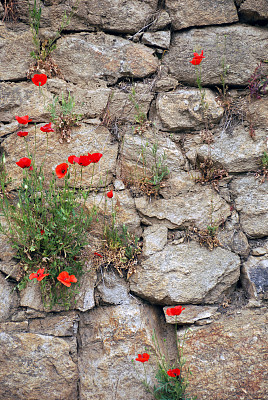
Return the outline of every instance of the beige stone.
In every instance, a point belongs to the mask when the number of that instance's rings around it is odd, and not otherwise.
[[[171,316],[167,314],[167,308],[172,308],[172,306],[170,307],[164,307],[163,311],[164,310],[166,321],[169,324],[185,325],[192,324],[196,323],[198,320],[199,324],[202,320],[210,320],[212,322],[213,315],[217,312],[217,307],[213,306],[202,306],[186,305],[186,306],[182,308],[185,308],[180,315],[172,316],[171,314]]]
[[[230,207],[212,188],[197,185],[192,191],[183,192],[179,195],[173,198],[167,199],[158,199],[150,201],[143,197],[135,199],[136,207],[141,214],[152,219],[156,219],[169,228],[183,228],[187,226],[195,226],[201,229],[205,229],[212,221],[219,224],[221,221],[225,221],[230,214]]]
[[[240,258],[233,253],[219,247],[211,251],[193,241],[185,244],[168,244],[162,252],[154,254],[141,263],[136,273],[130,279],[130,288],[132,292],[154,304],[168,305],[187,304],[196,304],[207,303],[211,304],[219,302],[224,293],[230,291],[232,286],[237,282],[240,272]]]
[[[238,19],[236,8],[232,0],[205,0],[201,2],[198,0],[166,0],[166,7],[171,19],[173,29],[178,30],[189,27],[204,25],[212,25],[236,22]]]
[[[152,46],[158,47],[164,49],[168,49],[170,45],[171,35],[170,31],[158,31],[156,32],[145,32],[142,37],[142,43]]]
[[[245,176],[240,178],[235,178],[231,183],[231,192],[234,197],[235,206],[240,215],[240,221],[243,231],[251,238],[268,236],[268,213],[267,209],[268,201],[268,183],[267,181],[262,184],[253,176]]]
[[[22,25],[17,25],[16,29],[7,28],[6,24],[2,24],[4,25],[0,25],[0,46],[1,50],[0,55],[0,81],[4,80],[2,81],[25,79],[27,71],[29,67],[33,60],[30,55],[30,53],[33,49],[32,36],[29,28]]]
[[[267,340],[266,328],[267,324],[267,311],[265,307],[257,311],[256,308],[238,310],[232,314],[222,315],[220,319],[208,326],[196,329],[188,333],[184,350],[184,356],[187,361],[186,367],[190,367],[192,374],[189,378],[190,384],[187,391],[190,396],[197,396],[198,399],[207,400],[246,400],[252,398],[257,400],[262,400],[266,397],[267,389],[267,362],[266,358]]]
[[[1,363],[0,378],[0,397],[4,400],[41,400],[58,400],[59,396],[67,400],[72,400],[77,398],[77,388],[78,374],[77,367],[70,357],[69,353],[70,349],[66,341],[52,336],[46,336],[30,333],[15,333],[9,334],[1,331],[0,335],[1,349],[0,359]]]
[[[242,125],[240,125],[233,128],[233,130],[231,134],[219,127],[216,131],[213,137],[213,143],[208,145],[202,141],[200,135],[200,141],[197,137],[195,141],[191,135],[186,136],[185,145],[186,155],[193,165],[196,163],[196,158],[203,159],[208,156],[214,163],[215,167],[223,168],[231,173],[253,171],[259,169],[262,156],[267,147],[267,133],[262,129],[256,129],[254,141],[250,136],[249,131],[250,130]]]
[[[106,31],[125,33],[134,33],[146,26],[149,20],[156,15],[158,0],[132,0],[126,4],[123,0],[119,0],[115,2],[111,2],[108,0],[95,1],[89,0],[80,0],[75,14],[72,18],[71,22],[67,29],[73,31],[85,31],[98,29],[102,29]],[[49,0],[44,2],[42,9],[41,27],[45,30],[46,35],[51,35],[51,31],[55,34],[61,23],[65,12],[69,15],[71,11],[70,3]],[[28,22],[27,5],[27,0],[20,0],[19,9],[20,14],[25,22]]]
[[[242,284],[246,291],[248,296],[251,298],[258,300],[264,299],[264,300],[268,299],[268,255],[256,257],[250,256],[245,263],[243,263],[241,271],[241,280]]]
[[[157,312],[152,306],[146,305],[132,297],[131,304],[124,304],[116,306],[100,307],[82,315],[80,329],[81,347],[78,365],[80,373],[80,400],[91,400],[96,399],[111,400],[114,396],[119,400],[128,399],[137,399],[150,400],[152,395],[146,392],[141,382],[144,377],[143,364],[134,361],[134,366],[131,361],[137,357],[138,353],[150,352],[152,345],[152,335],[154,330],[159,338],[161,330],[167,328],[161,321]],[[156,368],[156,359],[151,355],[150,362],[146,364],[147,369],[148,381],[153,385]],[[174,329],[168,330],[172,335]]]
[[[268,35],[267,31],[260,27],[250,26],[236,24],[230,26],[208,27],[200,29],[193,29],[175,33],[172,41],[172,45],[169,51],[163,56],[163,65],[168,66],[171,75],[180,81],[192,85],[196,85],[196,74],[195,67],[190,62],[193,56],[193,51],[200,53],[203,49],[205,58],[200,65],[202,68],[202,85],[216,85],[221,86],[221,76],[223,72],[222,62],[228,68],[228,72],[225,78],[225,83],[235,85],[248,85],[248,79],[254,71],[256,66],[266,53],[266,43],[268,39]]]
[[[46,87],[44,86],[40,89],[31,82],[24,83],[1,83],[0,88],[0,97],[4,100],[0,104],[0,121],[9,122],[15,121],[15,116],[20,116],[29,115],[29,117],[33,122],[46,121],[49,119],[50,115],[47,109],[48,104],[52,102],[52,95],[48,91]],[[27,127],[17,124],[17,130],[27,130]]]
[[[129,76],[129,77],[140,78],[146,77],[152,74],[157,70],[158,64],[158,60],[153,56],[152,51],[143,45],[133,43],[125,39],[100,32],[95,34],[91,33],[83,33],[70,35],[60,39],[57,44],[57,49],[53,52],[53,57],[65,76],[73,83],[85,83],[93,79],[101,79],[106,81],[110,84],[116,83],[119,78]]]
[[[33,319],[29,321],[29,332],[34,333],[45,335],[50,335],[64,337],[68,336],[72,336],[77,333],[78,324],[79,318],[79,314],[72,312],[70,312],[65,315],[60,315],[50,316],[43,318]]]
[[[160,225],[155,224],[155,225],[145,228],[143,234],[143,255],[145,256],[149,256],[153,254],[162,250],[164,250],[163,249],[167,242],[167,238],[168,230],[166,226]]]
[[[193,129],[195,130],[205,126],[206,121],[208,120],[212,123],[215,123],[219,121],[223,115],[224,111],[220,104],[216,102],[216,98],[213,92],[207,88],[205,91],[204,101],[206,105],[206,111],[205,113],[201,103],[201,95],[199,89],[192,89],[178,89],[169,93],[159,94],[156,103],[157,110],[164,130],[173,131],[177,131]]]

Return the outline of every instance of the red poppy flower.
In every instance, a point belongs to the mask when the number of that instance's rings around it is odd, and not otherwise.
[[[40,281],[45,277],[49,275],[50,274],[44,274],[44,272],[45,268],[41,269],[40,269],[35,273],[30,274],[29,279],[31,280],[35,278],[38,280],[36,281]]]
[[[92,161],[90,157],[89,158],[89,154],[88,156],[80,156],[79,159],[78,164],[82,166],[88,166]],[[76,162],[76,159],[73,160]]]
[[[61,283],[68,287],[70,287],[72,282],[77,282],[77,280],[75,276],[73,275],[68,275],[70,274],[66,271],[62,271],[57,278]]]
[[[27,115],[26,115],[22,117],[16,116],[15,117],[18,122],[18,123],[22,124],[26,124],[25,125],[32,121],[33,120],[28,118],[30,117]]]
[[[184,310],[186,309],[181,307],[183,306],[176,306],[172,308],[168,308],[166,311],[166,313],[169,317],[170,316],[180,315],[183,310]]]
[[[148,361],[150,357],[150,355],[146,353],[142,353],[144,354],[138,354],[138,356],[135,360],[143,363]]]
[[[192,63],[194,65],[199,65],[201,62],[203,58],[206,58],[203,55],[203,49],[202,52],[201,51],[200,56],[198,53],[194,52],[194,56],[192,60],[189,62]]]
[[[29,168],[31,164],[31,160],[29,159],[30,158],[24,157],[22,158],[17,162],[16,163],[19,167],[24,168]]]
[[[37,86],[43,86],[47,81],[47,76],[44,74],[35,74],[32,79],[32,82]]]
[[[33,166],[30,166],[29,169],[31,172],[33,170]]]
[[[45,232],[45,231],[41,229],[40,232],[42,236]]]
[[[43,132],[49,133],[47,132],[53,132],[55,131],[51,128],[51,124],[53,123],[49,122],[51,123],[46,124],[39,129]]]
[[[28,132],[24,131],[20,131],[16,134],[20,137],[24,137],[28,135]]]
[[[113,196],[113,191],[112,190],[108,192],[107,195],[108,198],[112,198]]]
[[[67,163],[63,163],[59,165],[55,168],[56,174],[58,178],[62,178],[66,175],[68,167],[68,164]]]
[[[94,255],[102,258],[104,257],[100,254],[96,252],[94,252]]]
[[[171,369],[167,371],[167,374],[171,377],[178,377],[180,374],[180,369],[176,368],[174,369],[171,370]]]
[[[89,158],[90,156],[91,162],[96,163],[99,161],[102,156],[102,154],[100,153],[94,153],[92,154],[88,153]]]
[[[74,159],[80,159],[74,155],[72,155],[68,157],[68,162],[71,164],[75,164],[73,163],[78,162]]]

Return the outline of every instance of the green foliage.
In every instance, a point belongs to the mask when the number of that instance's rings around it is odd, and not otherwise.
[[[154,400],[197,400],[197,397],[189,397],[186,393],[187,388],[189,383],[188,378],[191,373],[190,369],[184,365],[187,363],[183,356],[183,352],[187,331],[187,329],[182,339],[177,339],[177,356],[175,362],[172,363],[167,354],[167,350],[165,355],[161,349],[157,338],[154,331],[153,337],[152,337],[154,346],[153,351],[157,361],[157,371],[155,376],[157,383],[152,387],[148,382],[145,364],[144,367],[145,378],[143,381],[146,390],[152,394]],[[169,375],[168,371],[180,369],[180,373],[174,377]],[[177,325],[175,325],[175,333],[177,333]]]
[[[146,122],[147,118],[145,113],[143,112],[141,107],[137,101],[136,98],[136,92],[134,87],[133,87],[130,95],[129,96],[130,101],[131,101],[135,108],[136,113],[134,116],[134,118],[137,124],[142,125]]]
[[[127,227],[123,224],[121,234],[115,224],[116,217],[116,213],[114,211],[112,214],[112,223],[111,227],[106,225],[105,224],[104,231],[104,237],[106,241],[107,245],[109,249],[114,250],[123,249],[124,255],[127,261],[133,259],[136,255],[140,253],[140,248],[138,245],[139,239],[137,236],[131,235],[128,231]]]
[[[76,114],[74,111],[75,104],[75,100],[73,96],[72,97],[69,91],[67,99],[65,99],[63,92],[60,100],[58,96],[54,96],[52,102],[48,106],[48,111],[50,114],[50,119],[55,125],[58,133],[60,133],[62,139],[66,139],[69,140],[71,127],[76,125],[82,117],[82,114]]]
[[[0,196],[0,209],[6,221],[6,226],[0,225],[0,232],[4,233],[16,251],[16,256],[23,270],[23,278],[17,287],[20,289],[24,288],[28,281],[29,273],[34,272],[40,268],[45,268],[45,273],[50,273],[40,282],[44,302],[47,306],[48,302],[51,307],[55,304],[60,304],[68,307],[74,292],[72,287],[68,288],[62,285],[57,279],[60,272],[66,271],[71,275],[75,275],[78,279],[82,274],[82,263],[80,259],[81,250],[86,243],[85,232],[89,228],[92,217],[81,204],[85,197],[81,191],[77,191],[69,185],[70,174],[68,172],[64,179],[63,187],[59,187],[58,180],[54,173],[50,182],[45,179],[42,167],[38,167],[32,162],[33,170],[24,169],[22,182],[18,190],[16,201],[9,200],[5,192],[2,198]],[[5,182],[1,174],[1,186],[3,191]]]
[[[40,25],[42,12],[41,1],[38,7],[36,0],[34,0],[33,7],[28,0],[29,12],[29,21],[32,33],[35,50],[30,53],[32,57],[36,60],[40,60],[45,61],[51,54],[55,50],[56,46],[56,42],[59,37],[64,29],[70,24],[71,20],[77,9],[78,4],[80,0],[76,0],[74,5],[72,6],[70,14],[68,16],[65,12],[62,18],[61,24],[54,37],[42,42],[39,35]]]
[[[268,168],[268,153],[266,152],[265,151],[261,159],[263,169],[264,168]]]

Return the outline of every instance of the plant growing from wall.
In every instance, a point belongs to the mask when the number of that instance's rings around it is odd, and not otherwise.
[[[263,183],[264,183],[267,178],[268,180],[268,153],[266,152],[264,152],[262,157],[261,158],[261,168],[255,173],[256,178],[259,178],[260,182]]]
[[[144,378],[142,382],[145,387],[146,391],[152,394],[154,400],[196,400],[196,397],[189,397],[186,392],[189,383],[188,379],[191,372],[189,368],[185,368],[186,361],[183,355],[183,351],[187,333],[187,329],[181,341],[177,336],[177,323],[175,323],[175,332],[177,351],[176,361],[172,363],[167,355],[162,352],[159,342],[155,333],[153,335],[153,345],[154,343],[153,354],[157,361],[157,369],[155,377],[157,382],[153,387],[148,380],[145,363],[150,362],[150,354],[147,353],[139,354],[135,361],[142,363],[144,367]],[[175,316],[180,314],[185,309],[180,306],[166,309],[167,315],[171,315]]]
[[[136,272],[136,267],[138,259],[138,256],[141,252],[141,242],[137,236],[129,232],[126,225],[124,224],[119,228],[116,223],[117,207],[113,207],[113,191],[110,191],[105,198],[104,225],[103,230],[103,246],[99,253],[95,252],[93,255],[93,262],[96,268],[101,269],[106,269],[110,267],[115,268],[122,277],[123,271],[127,271],[127,279],[134,273]],[[107,208],[107,197],[112,204],[111,221],[110,225],[106,223],[107,215],[106,209]]]
[[[77,125],[83,114],[76,114],[74,111],[75,104],[75,100],[73,96],[71,96],[70,91],[66,100],[63,93],[60,100],[58,96],[54,96],[52,103],[48,104],[48,109],[50,116],[51,122],[55,123],[57,133],[61,134],[60,135],[60,140],[61,144],[65,139],[69,144],[71,133],[71,128],[76,125]]]
[[[76,0],[69,14],[64,13],[60,26],[55,34],[53,38],[43,40],[40,36],[40,26],[42,14],[42,9],[41,2],[37,3],[37,0],[34,0],[32,6],[28,0],[29,14],[29,22],[32,34],[33,42],[34,46],[34,50],[30,53],[35,62],[29,69],[27,73],[27,77],[30,78],[32,73],[39,72],[45,72],[49,77],[56,76],[62,77],[61,72],[51,56],[56,47],[56,43],[64,29],[69,25],[73,16],[77,10],[78,5],[80,0]]]
[[[157,140],[150,147],[148,142],[144,145],[141,146],[141,152],[138,158],[136,166],[128,171],[123,167],[124,173],[123,179],[127,187],[134,187],[139,190],[146,194],[150,197],[152,196],[156,197],[159,193],[159,191],[164,185],[164,181],[168,178],[169,172],[166,161],[166,154],[164,153],[159,155],[159,148]],[[139,160],[141,165],[140,167],[138,164]],[[150,157],[150,166],[148,161]]]
[[[220,167],[216,167],[215,164],[211,158],[207,157],[201,158],[197,157],[196,160],[196,169],[200,172],[201,176],[195,177],[194,179],[196,183],[200,183],[203,185],[209,183],[210,183],[217,192],[219,191],[218,189],[219,181],[226,177],[228,177],[228,173],[224,168]]]

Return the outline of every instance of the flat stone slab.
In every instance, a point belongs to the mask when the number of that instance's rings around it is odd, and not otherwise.
[[[206,112],[204,112],[201,103],[201,95],[199,89],[191,88],[193,89],[179,89],[171,92],[159,94],[157,99],[156,106],[162,125],[162,129],[170,131],[193,130],[199,129],[205,126],[205,123],[208,118],[211,123],[215,123],[219,121],[223,115],[224,111],[220,104],[216,101],[216,97],[212,91],[208,89],[205,89],[205,96],[203,101],[206,103]]]
[[[0,46],[1,50],[0,55],[0,81],[4,80],[2,81],[25,79],[27,71],[30,65],[33,61],[33,59],[30,55],[30,52],[34,49],[32,41],[32,35],[30,29],[24,25],[18,26],[16,30],[12,30],[7,28],[5,24],[0,24]],[[28,12],[28,6],[27,9]]]
[[[243,309],[231,315],[224,315],[218,320],[209,325],[188,332],[183,354],[187,361],[186,366],[191,369],[192,374],[189,378],[189,385],[187,392],[189,396],[197,396],[198,399],[207,400],[240,400],[257,399],[262,400],[266,398],[267,392],[267,310],[265,307],[261,309]]]
[[[222,61],[228,68],[228,72],[225,78],[225,83],[235,85],[248,85],[248,80],[253,73],[258,63],[263,59],[263,55],[266,54],[266,45],[268,38],[268,34],[267,30],[257,27],[236,24],[232,26],[208,27],[200,29],[193,29],[182,32],[175,32],[170,49],[163,57],[163,64],[167,66],[172,76],[182,82],[192,85],[196,85],[196,73],[195,68],[190,62],[193,56],[193,51],[200,53],[203,49],[205,58],[202,62],[202,85],[213,84],[221,86],[221,75],[223,72]]]
[[[137,271],[130,279],[130,288],[133,293],[145,299],[154,304],[169,305],[186,304],[217,303],[224,292],[228,291],[238,280],[240,273],[240,258],[232,252],[218,247],[212,251],[210,251],[193,241],[189,243],[177,245],[169,244],[159,253],[154,254],[141,263],[137,269]]]
[[[175,197],[168,199],[157,199],[150,201],[144,197],[136,198],[135,201],[137,209],[144,216],[156,220],[169,228],[184,228],[188,226],[195,226],[201,229],[205,229],[209,225],[211,220],[215,222],[225,221],[230,214],[230,207],[211,187],[198,185],[190,191],[186,191]]]
[[[125,77],[142,78],[151,75],[156,71],[159,64],[157,58],[153,56],[153,50],[141,44],[136,44],[120,37],[106,34],[100,32],[95,34],[91,33],[85,33],[70,35],[60,39],[57,43],[57,48],[53,53],[53,57],[64,75],[73,83],[86,82],[99,79],[103,80],[110,84],[116,83],[120,77]]]
[[[249,129],[241,125],[237,125],[233,130],[231,134],[224,129],[219,127],[213,136],[213,141],[210,145],[203,143],[202,136],[194,137],[191,135],[186,135],[185,143],[186,157],[190,160],[192,164],[196,164],[196,157],[202,160],[206,157],[210,158],[214,162],[214,166],[218,165],[222,167],[227,171],[232,173],[253,171],[260,168],[261,158],[264,152],[267,148],[267,134],[264,129],[255,129],[255,138],[253,141],[250,135]]]
[[[168,307],[164,307],[164,311],[167,324],[171,324],[184,325],[193,324],[198,321],[207,320],[205,321],[210,320],[211,323],[213,321],[209,319],[216,313],[217,309],[217,307],[211,306],[199,306],[187,305],[183,308],[185,308],[180,315],[174,316],[169,316],[166,312],[167,308],[171,308],[174,306]]]
[[[233,179],[230,185],[236,208],[240,215],[240,223],[243,230],[250,238],[264,237],[268,235],[268,180],[261,184],[253,175]]]
[[[141,354],[145,352],[145,347],[149,353],[152,346],[152,336],[155,328],[155,333],[159,337],[162,328],[156,309],[151,306],[143,304],[137,299],[132,297],[131,303],[114,306],[99,307],[89,312],[82,315],[80,328],[81,348],[78,362],[80,374],[80,400],[97,399],[110,400],[114,397],[121,399],[135,399],[140,398],[146,400],[151,400],[151,394],[146,393],[145,389],[137,375],[137,373],[143,376],[143,366],[135,361],[133,366],[131,361],[135,359],[139,353]],[[149,363],[146,364],[149,381],[152,382],[155,372],[156,365],[151,358]]]
[[[202,25],[212,25],[236,22],[238,19],[237,11],[233,0],[205,0],[201,1],[197,0],[165,0],[166,7],[171,19],[173,30],[179,30],[184,28]]]
[[[0,332],[0,342],[2,350],[0,356],[1,367],[0,372],[0,395],[1,399],[16,400],[38,400],[42,398],[44,400],[58,400],[60,397],[66,399],[73,399],[77,398],[77,387],[78,373],[76,364],[72,360],[69,353],[70,347],[66,341],[52,336],[47,336],[31,333],[10,333]]]

